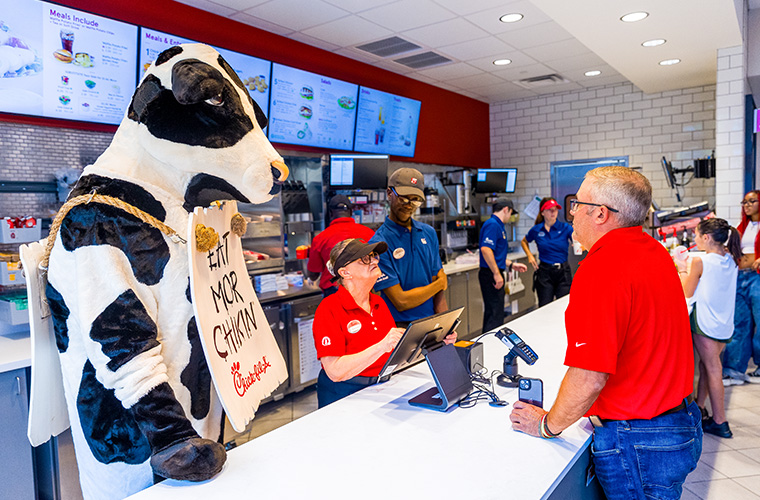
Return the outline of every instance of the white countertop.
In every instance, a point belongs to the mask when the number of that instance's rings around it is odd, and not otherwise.
[[[472,263],[462,264],[457,264],[453,260],[443,265],[444,272],[448,275],[473,270],[479,268],[479,259]],[[526,257],[526,254],[521,250],[519,251],[509,253],[507,257],[510,261],[515,261]]]
[[[31,343],[28,330],[23,332],[9,333],[0,336],[0,373],[31,366]]]
[[[472,408],[453,408],[445,413],[409,406],[408,400],[434,384],[425,362],[392,377],[390,381],[370,387],[323,409],[316,411],[230,451],[224,470],[212,480],[200,484],[167,480],[130,497],[136,500],[235,498],[241,495],[262,498],[360,498],[364,499],[411,498],[502,498],[541,499],[548,495],[590,443],[591,427],[585,419],[566,430],[558,440],[544,440],[513,431],[509,420],[512,404],[517,398],[517,389],[496,388],[501,397],[511,403],[506,407],[492,407],[482,401]],[[551,407],[566,369],[563,365],[565,349],[564,312],[569,299],[564,298],[508,324],[538,353],[539,359],[532,367],[518,361],[521,375],[543,378],[545,406]],[[485,364],[490,370],[500,369],[507,348],[493,336],[484,337]]]

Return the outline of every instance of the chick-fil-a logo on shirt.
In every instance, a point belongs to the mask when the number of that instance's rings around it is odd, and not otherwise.
[[[257,382],[261,380],[261,376],[266,373],[267,369],[271,367],[271,364],[266,360],[266,356],[263,356],[261,360],[253,365],[253,372],[249,371],[247,375],[240,372],[240,362],[234,362],[231,368],[231,372],[236,393],[241,397],[245,396],[246,391]]]

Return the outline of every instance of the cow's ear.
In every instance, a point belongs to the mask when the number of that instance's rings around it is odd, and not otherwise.
[[[225,80],[220,71],[207,64],[196,59],[186,59],[175,64],[172,69],[172,92],[179,103],[185,105],[194,104],[217,97],[223,92]]]
[[[128,112],[128,117],[135,121],[141,122],[147,108],[153,101],[159,97],[161,92],[164,88],[158,78],[153,75],[147,75],[134,94]]]

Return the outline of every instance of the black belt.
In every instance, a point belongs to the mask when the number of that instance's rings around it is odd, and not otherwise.
[[[551,269],[559,269],[567,265],[567,262],[553,264],[547,263],[543,261],[539,263],[539,267],[543,267]]]
[[[695,400],[692,394],[690,394],[685,398],[676,406],[670,409],[665,411],[658,415],[652,418],[656,418],[679,412],[685,408]],[[594,427],[600,427],[607,423],[617,421],[619,420],[614,419],[603,419],[596,416],[592,416],[588,418]]]

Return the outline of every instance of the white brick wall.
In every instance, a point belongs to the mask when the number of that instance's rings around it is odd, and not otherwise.
[[[715,105],[716,181],[716,214],[734,224],[738,222],[741,214],[739,202],[744,194],[744,135],[745,131],[744,112],[744,99],[746,83],[746,67],[743,46],[738,46],[717,50],[717,76]]]
[[[652,94],[645,94],[630,83],[625,83],[531,98],[495,103],[490,106],[491,162],[493,168],[518,167],[517,205],[523,208],[535,194],[547,197],[550,193],[550,162],[617,156],[629,156],[629,166],[642,167],[641,172],[648,177],[653,186],[655,200],[662,206],[676,205],[676,197],[667,186],[660,162],[662,155],[671,161],[675,169],[692,165],[692,160],[710,155],[715,147],[715,99],[716,87],[712,85]],[[715,205],[715,179],[693,179],[682,192],[683,202],[688,204],[704,200]],[[533,222],[522,219],[518,231],[520,239]]]

